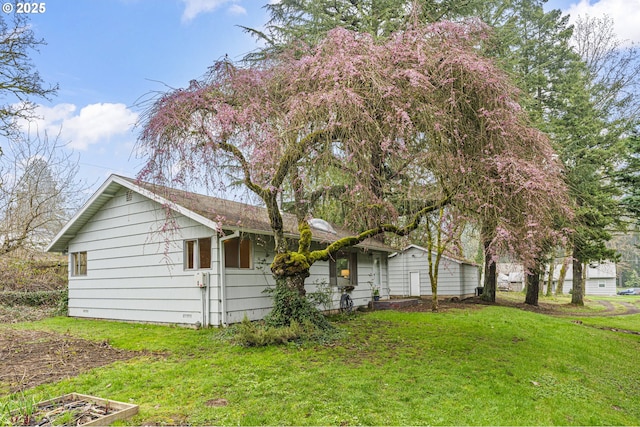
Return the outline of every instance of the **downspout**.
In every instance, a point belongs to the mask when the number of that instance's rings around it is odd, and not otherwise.
[[[406,297],[410,295],[410,279],[409,274],[407,270],[407,257],[406,253],[402,253],[403,259],[403,268],[402,266],[403,272],[402,271],[403,278],[402,282],[403,284],[403,297]]]
[[[203,328],[208,328],[210,325],[210,308],[211,310],[210,302],[210,298],[211,294],[210,289],[210,273],[211,272],[207,271],[203,280],[205,280],[205,302],[204,306],[205,314],[203,314]]]
[[[220,322],[222,326],[228,326],[227,321],[226,292],[226,275],[224,253],[224,241],[239,237],[239,231],[236,230],[233,234],[219,238],[219,257],[218,255],[219,268],[218,282],[220,293],[220,297],[221,317]]]
[[[201,327],[206,329],[207,325],[207,301],[208,289],[208,285],[205,274],[209,273],[203,273],[203,277],[204,285],[201,290]]]

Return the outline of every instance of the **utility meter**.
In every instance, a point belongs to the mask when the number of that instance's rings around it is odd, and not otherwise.
[[[206,287],[206,274],[203,272],[196,272],[194,278],[196,286],[202,288]]]

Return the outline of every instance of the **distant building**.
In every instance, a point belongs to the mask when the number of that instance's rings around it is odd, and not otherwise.
[[[607,296],[616,295],[616,264],[609,261],[604,261],[600,263],[594,263],[588,264],[585,270],[585,295],[596,295]],[[568,294],[573,286],[573,267],[571,263],[568,266],[563,287],[563,293]],[[560,275],[561,263],[555,266],[553,275],[554,291]]]
[[[601,263],[590,263],[585,270],[585,295],[600,295],[605,296],[616,295],[616,266],[614,262],[605,261]],[[525,273],[522,264],[509,262],[497,263],[498,281],[498,288],[503,290],[520,291],[524,290],[525,280]],[[571,290],[573,286],[573,270],[571,262],[568,266],[563,287],[563,293],[568,294]],[[560,274],[560,270],[563,262],[559,261],[554,265],[553,282],[553,287],[552,291],[555,292],[556,287]],[[544,280],[541,284],[546,292],[546,286],[548,282],[548,273],[546,273]]]
[[[410,245],[404,249],[389,256],[389,287],[390,295],[403,297],[410,296],[432,296],[429,274],[429,250],[417,245]],[[479,270],[477,265],[467,261],[455,259],[451,257],[443,255],[440,261],[438,271],[438,297],[454,297],[463,298],[473,296],[479,284]],[[430,255],[435,257],[435,253]]]

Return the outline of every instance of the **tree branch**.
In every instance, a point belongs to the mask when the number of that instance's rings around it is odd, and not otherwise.
[[[339,239],[322,250],[312,251],[307,258],[309,259],[309,264],[313,264],[315,261],[326,260],[343,248],[354,246],[368,239],[385,232],[392,233],[399,236],[404,236],[415,230],[419,225],[423,217],[429,213],[434,211],[450,203],[452,197],[448,196],[442,200],[429,205],[416,212],[411,223],[403,227],[391,224],[381,224],[375,227],[362,232],[354,236],[350,236]]]

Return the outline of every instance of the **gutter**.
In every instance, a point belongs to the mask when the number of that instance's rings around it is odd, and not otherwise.
[[[219,268],[218,283],[220,295],[220,312],[221,318],[219,323],[223,326],[228,326],[227,321],[226,286],[226,275],[224,255],[224,241],[239,237],[239,231],[236,230],[233,234],[219,238],[218,240],[219,244],[219,257],[218,255]]]

